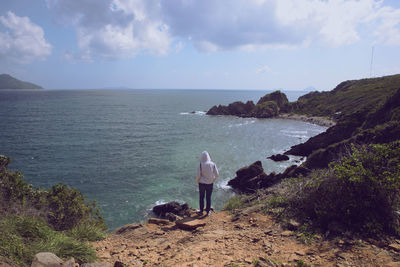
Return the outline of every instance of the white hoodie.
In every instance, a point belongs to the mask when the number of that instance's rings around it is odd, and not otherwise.
[[[207,151],[203,151],[200,158],[200,163],[197,167],[196,177],[196,181],[199,183],[207,184],[211,184],[215,182],[215,180],[219,177],[219,173],[217,168],[214,162],[212,162],[210,157]]]

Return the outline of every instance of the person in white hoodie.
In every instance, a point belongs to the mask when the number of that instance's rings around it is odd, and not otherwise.
[[[211,197],[213,189],[213,184],[219,176],[219,173],[216,164],[212,162],[210,157],[207,151],[203,151],[200,158],[200,162],[197,168],[196,176],[196,180],[199,185],[199,204],[200,208],[198,212],[199,215],[203,215],[204,205],[204,195],[206,198],[206,209],[205,209],[207,216],[210,215],[211,209]]]

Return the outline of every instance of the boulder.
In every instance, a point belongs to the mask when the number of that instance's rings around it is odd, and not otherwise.
[[[267,158],[277,162],[280,161],[285,161],[289,160],[289,157],[287,155],[278,154],[274,155],[273,155]]]
[[[205,226],[206,222],[204,220],[196,219],[189,217],[184,219],[176,221],[176,223],[175,223],[178,228],[185,230],[195,230],[196,228]]]
[[[64,262],[63,260],[58,257],[54,254],[49,252],[41,252],[37,254],[36,254],[32,262],[31,267],[51,267],[62,266]]]
[[[129,225],[125,225],[120,227],[113,231],[113,233],[118,234],[122,234],[126,232],[132,231],[143,226],[142,224],[127,224]]]
[[[175,201],[171,202],[169,202],[165,204],[158,205],[153,207],[152,211],[158,216],[162,218],[165,218],[167,213],[169,213],[183,217],[190,216],[190,208],[188,204],[187,203],[183,204],[182,205]],[[171,215],[168,216],[171,217]]]
[[[261,161],[257,161],[249,166],[244,167],[240,169],[236,172],[236,177],[229,181],[228,184],[233,188],[242,192],[253,192],[259,189],[268,187],[274,184],[280,179],[280,175],[276,175],[274,172],[268,175],[264,173]]]
[[[149,218],[148,221],[148,223],[152,224],[161,225],[167,225],[171,222],[169,220],[156,218]]]

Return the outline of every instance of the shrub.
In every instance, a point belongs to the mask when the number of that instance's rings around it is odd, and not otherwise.
[[[301,177],[293,181],[287,190],[289,211],[296,216],[309,221],[322,230],[339,233],[345,230],[355,231],[367,235],[377,235],[383,233],[396,233],[398,225],[398,218],[400,182],[400,140],[392,143],[363,146],[359,148],[353,147],[350,153],[339,160],[330,164],[330,169],[315,171],[307,177]]]
[[[105,238],[106,227],[95,202],[87,202],[81,192],[66,185],[58,184],[47,190],[36,188],[24,181],[21,173],[8,171],[8,166],[10,159],[0,155],[0,255],[12,261],[14,266],[28,266],[36,253],[46,251],[51,252],[62,258],[74,257],[79,262],[92,262],[96,257],[94,249],[82,241],[91,241]]]
[[[103,224],[103,218],[100,216],[99,211],[96,207],[96,202],[88,203],[86,202],[84,197],[81,192],[64,184],[57,184],[50,189],[47,194],[47,201],[49,210],[48,215],[48,222],[57,230],[68,230],[79,224],[81,221],[86,220],[95,221],[92,223],[98,223]]]
[[[100,214],[100,210],[96,207],[96,202],[87,202],[81,192],[64,184],[58,184],[47,190],[36,188],[24,181],[21,173],[17,172],[11,172],[7,169],[10,159],[0,155],[0,206],[5,214],[25,214],[26,212],[33,213],[49,222],[54,229],[59,230],[69,230],[83,222],[94,224],[105,231],[106,227],[104,223],[104,220]],[[31,211],[36,209],[36,213]]]

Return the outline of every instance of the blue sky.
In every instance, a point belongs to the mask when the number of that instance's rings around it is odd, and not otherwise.
[[[372,73],[374,77],[400,73],[400,1],[394,0],[200,0],[2,0],[0,6],[0,73],[8,73],[20,79],[30,81],[49,89],[78,89],[114,87],[145,88],[218,89],[302,90],[310,86],[320,90],[332,90],[340,81],[370,77],[371,50],[374,46]]]

